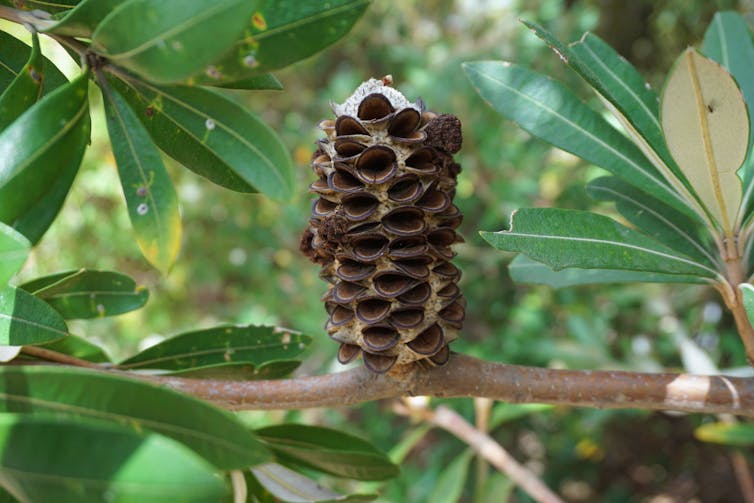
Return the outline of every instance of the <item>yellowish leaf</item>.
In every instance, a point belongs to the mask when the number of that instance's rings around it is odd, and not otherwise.
[[[718,64],[704,57],[690,47],[676,61],[666,83],[661,102],[661,124],[670,152],[712,218],[718,222],[727,237],[731,237],[742,197],[742,184],[736,173],[746,157],[750,125],[746,105],[741,92],[731,75]]]

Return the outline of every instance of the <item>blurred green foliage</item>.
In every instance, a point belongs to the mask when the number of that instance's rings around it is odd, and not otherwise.
[[[465,216],[456,262],[464,273],[461,286],[468,301],[466,328],[453,350],[503,362],[575,368],[682,369],[676,334],[689,335],[722,368],[745,366],[744,354],[733,325],[713,290],[692,286],[640,285],[579,287],[560,290],[514,286],[505,269],[511,257],[486,246],[476,231],[502,229],[513,209],[521,206],[594,207],[583,192],[584,182],[604,172],[544,144],[499,117],[479,99],[460,71],[461,61],[495,59],[521,61],[568,84],[592,104],[597,102],[551,51],[517,21],[519,17],[545,25],[562,40],[577,40],[585,30],[595,31],[639,67],[650,83],[657,85],[678,53],[687,45],[698,44],[715,10],[736,9],[754,20],[752,1],[671,0],[624,2],[616,0],[457,0],[376,1],[344,42],[277,74],[285,90],[231,94],[278,131],[295,159],[297,193],[289,203],[227,191],[165,160],[182,202],[184,233],[181,255],[168,277],[162,277],[143,260],[132,235],[100,109],[93,114],[93,142],[60,217],[32,254],[18,281],[58,271],[82,267],[122,271],[149,287],[151,295],[146,308],[118,317],[71,323],[71,331],[103,344],[117,359],[160,337],[223,323],[275,323],[315,336],[300,373],[324,372],[335,368],[335,346],[322,330],[326,317],[320,298],[325,289],[317,268],[298,253],[298,239],[309,217],[310,197],[305,188],[313,179],[308,164],[320,119],[331,117],[328,101],[342,102],[362,80],[392,73],[396,87],[411,99],[420,96],[431,110],[456,114],[464,124],[464,147],[457,157],[462,166],[456,199]],[[514,420],[492,431],[494,437],[570,501],[635,501],[663,495],[673,500],[734,501],[740,497],[726,447],[702,443],[693,437],[694,427],[713,419],[632,411],[622,412],[557,408]],[[261,426],[282,418],[325,424],[365,436],[387,451],[416,428],[378,402],[348,409],[245,414],[250,423]],[[426,501],[443,471],[466,447],[445,433],[430,430],[406,456],[400,477],[380,487],[382,501]],[[473,419],[471,401],[453,400],[453,407]],[[473,482],[464,487],[462,501],[472,501]],[[514,501],[529,501],[518,490]],[[597,209],[613,215],[608,204]]]

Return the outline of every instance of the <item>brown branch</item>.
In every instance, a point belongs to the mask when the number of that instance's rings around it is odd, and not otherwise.
[[[426,409],[417,410],[406,408],[404,412],[397,408],[398,413],[412,416],[417,414],[424,420],[451,433],[463,441],[479,455],[508,477],[534,500],[541,503],[563,503],[562,499],[554,493],[533,473],[522,465],[514,458],[499,444],[487,434],[476,429],[456,412],[446,406],[439,406],[436,410]]]
[[[241,382],[235,381],[200,380],[172,377],[145,377],[148,379],[176,390],[191,394],[230,409],[293,409],[346,406],[373,400],[415,395],[443,397],[484,397],[514,403],[541,403],[602,408],[636,408],[656,410],[671,410],[702,413],[726,413],[754,417],[754,379],[667,373],[654,374],[617,371],[586,371],[536,368],[489,362],[455,353],[446,366],[429,369],[413,367],[399,375],[376,375],[361,367],[339,373],[282,380]]]
[[[752,475],[747,460],[741,452],[733,452],[730,456],[736,478],[739,484],[743,499],[741,500],[747,503],[754,503],[754,482],[752,479]]]

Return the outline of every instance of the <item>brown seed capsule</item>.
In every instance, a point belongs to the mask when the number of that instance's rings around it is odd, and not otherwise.
[[[442,366],[450,356],[449,343],[456,339],[465,315],[465,302],[457,284],[461,274],[450,262],[454,255],[452,244],[464,241],[455,231],[462,219],[461,212],[452,202],[460,166],[451,158],[461,147],[461,122],[452,115],[427,112],[421,100],[412,103],[390,86],[392,78],[364,82],[345,103],[331,105],[337,118],[320,122],[319,127],[326,134],[312,158],[311,165],[317,179],[309,188],[317,197],[313,203],[310,223],[302,239],[301,249],[312,260],[322,265],[321,277],[329,283],[329,289],[323,298],[329,317],[326,328],[330,337],[339,342],[338,360],[343,364],[361,356],[367,368],[376,373],[389,372],[394,366],[420,362]]]

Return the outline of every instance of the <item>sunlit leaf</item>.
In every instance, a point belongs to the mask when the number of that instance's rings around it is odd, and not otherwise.
[[[241,192],[260,191],[273,198],[284,200],[291,196],[294,184],[294,170],[290,154],[274,131],[240,104],[210,89],[182,86],[157,86],[133,79],[122,81],[110,80],[124,95],[138,115],[159,148],[189,169],[224,187]]]
[[[754,425],[747,423],[737,423],[717,422],[702,425],[696,428],[694,432],[695,437],[701,441],[727,445],[745,447],[754,446]]]
[[[607,170],[636,187],[666,202],[680,211],[688,212],[688,202],[671,188],[636,146],[598,114],[585,105],[570,91],[554,80],[515,64],[498,61],[482,61],[463,64],[463,68],[472,84],[483,99],[501,115],[514,121],[522,128],[541,139]]]
[[[61,174],[72,165],[77,167],[80,163],[89,138],[90,123],[87,98],[88,76],[83,72],[79,77],[51,93],[25,112],[0,134],[0,159],[4,160],[0,166],[0,221],[13,222],[36,204],[40,198],[45,196]]]
[[[730,238],[742,198],[741,182],[736,173],[744,161],[748,149],[749,131],[749,118],[743,96],[731,75],[718,64],[702,56],[693,49],[687,49],[676,61],[667,79],[662,97],[661,110],[661,121],[665,137],[670,151],[704,206]]]
[[[118,315],[140,308],[146,303],[149,296],[148,290],[135,284],[134,280],[123,274],[115,272],[82,269],[58,273],[33,280],[19,286],[48,303],[66,319],[93,318]]]
[[[23,502],[46,502],[67,503],[114,501],[125,503],[163,503],[167,501],[179,501],[189,503],[216,503],[229,494],[228,482],[219,471],[186,447],[175,441],[154,433],[137,432],[132,429],[98,421],[85,421],[54,417],[37,417],[20,414],[2,414],[0,418],[0,478],[5,486]]]
[[[108,131],[131,221],[140,248],[145,258],[154,266],[165,274],[169,271],[177,256],[181,243],[182,228],[177,195],[157,149],[135,113],[115,89],[109,88],[104,91]]]
[[[0,288],[2,288],[7,282],[22,266],[26,260],[30,251],[31,246],[29,242],[25,237],[6,225],[0,222]]]
[[[111,12],[98,26],[92,37],[92,48],[107,58],[110,62],[139,74],[152,81],[165,83],[181,81],[199,72],[228,49],[233,42],[239,38],[252,14],[254,3],[247,0],[162,0],[158,3],[151,0],[128,0],[119,8]]]
[[[0,412],[18,412],[43,415],[54,413],[57,417],[103,419],[129,427],[134,431],[151,430],[179,441],[221,469],[241,469],[271,460],[271,455],[264,445],[233,416],[200,400],[143,381],[109,373],[65,367],[37,366],[18,367],[0,367],[0,393],[4,398],[0,403]]]
[[[549,208],[518,209],[512,216],[509,230],[497,232],[481,232],[482,237],[498,249],[519,252],[556,270],[570,267],[640,271],[708,277],[716,277],[717,271],[695,261],[638,232],[624,226],[607,217],[584,211]]]
[[[181,334],[161,342],[122,362],[120,368],[127,369],[152,368],[170,370],[181,370],[234,362],[249,363],[253,365],[261,365],[268,362],[292,359],[301,353],[312,340],[309,336],[272,327],[256,326],[223,326]]]
[[[321,427],[293,424],[265,427],[255,432],[273,451],[282,464],[291,463],[308,467],[338,476],[360,480],[382,480],[396,476],[399,468],[389,460],[386,455],[364,440],[342,432]]]
[[[281,68],[308,57],[332,44],[347,34],[369,5],[369,0],[336,0],[325,2],[318,0],[303,0],[273,1],[268,0],[258,2],[243,34],[223,57],[214,62],[201,74],[192,79],[195,84],[210,85],[238,88],[248,88],[248,76]]]
[[[21,289],[10,286],[6,286],[0,290],[0,344],[16,346],[40,344],[67,336],[67,325],[61,316],[47,304]]]

